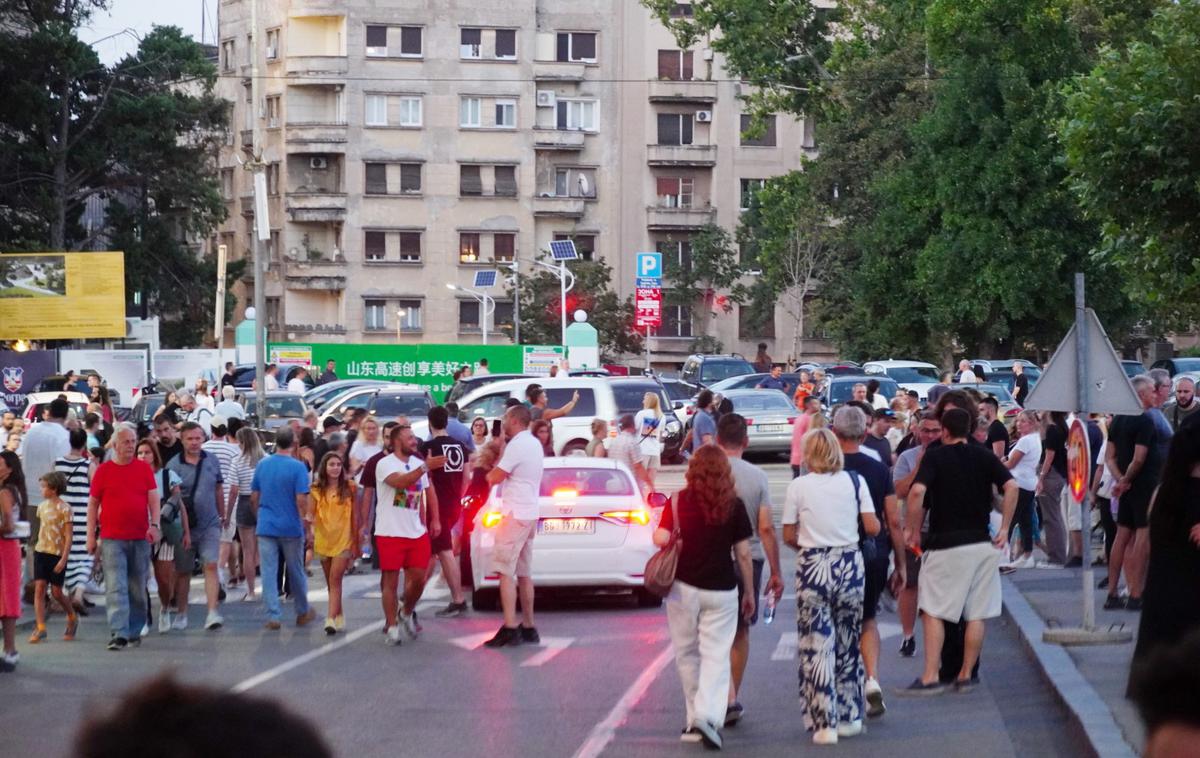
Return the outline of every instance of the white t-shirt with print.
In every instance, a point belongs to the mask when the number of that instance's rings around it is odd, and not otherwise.
[[[802,548],[818,548],[857,545],[859,541],[858,513],[874,513],[873,501],[864,478],[858,477],[858,507],[851,477],[845,470],[834,473],[811,473],[792,480],[786,492],[782,524],[797,524],[797,541]]]
[[[428,475],[424,473],[418,480],[402,490],[398,490],[385,482],[389,476],[396,473],[405,474],[421,468],[423,461],[415,456],[410,456],[405,461],[393,454],[383,458],[377,463],[376,478],[377,502],[375,532],[376,536],[411,538],[420,537],[426,533],[426,528],[421,518],[423,491],[429,486]]]
[[[524,521],[537,519],[539,515],[538,501],[545,456],[540,443],[527,429],[513,437],[506,446],[498,467],[509,475],[502,484],[500,495],[502,514]]]
[[[1035,491],[1037,484],[1037,474],[1042,451],[1042,445],[1038,434],[1032,433],[1021,436],[1008,457],[1019,450],[1022,454],[1022,458],[1010,471],[1019,488],[1024,490]]]

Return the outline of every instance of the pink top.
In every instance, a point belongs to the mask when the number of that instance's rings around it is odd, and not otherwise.
[[[810,428],[811,420],[812,416],[803,412],[795,421],[793,427],[793,433],[791,445],[790,465],[795,466],[799,466],[803,464],[803,453],[801,441],[803,437]]]

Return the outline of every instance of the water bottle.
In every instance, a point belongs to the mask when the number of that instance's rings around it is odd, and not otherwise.
[[[765,624],[772,624],[775,618],[776,604],[775,594],[769,591],[765,597],[765,604],[763,612],[763,620]]]

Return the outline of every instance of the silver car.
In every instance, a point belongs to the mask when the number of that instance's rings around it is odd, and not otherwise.
[[[799,413],[788,397],[782,391],[771,389],[743,389],[726,391],[721,395],[731,401],[734,412],[746,418],[749,440],[748,450],[759,452],[790,452],[793,426]]]

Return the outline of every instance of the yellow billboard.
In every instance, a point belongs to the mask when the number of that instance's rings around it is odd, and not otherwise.
[[[36,339],[118,338],[126,335],[123,252],[80,252],[76,253],[0,253],[0,340]]]

